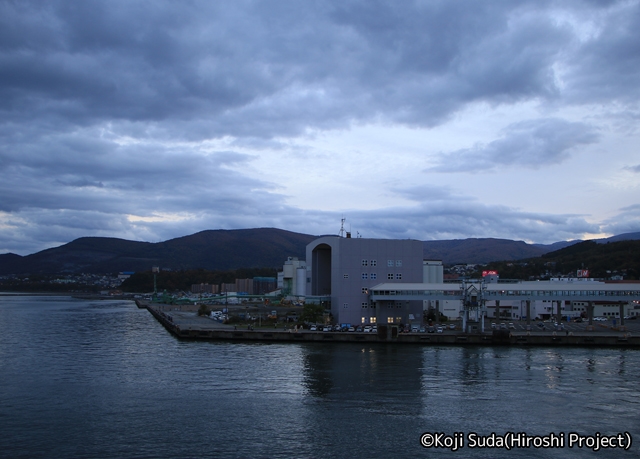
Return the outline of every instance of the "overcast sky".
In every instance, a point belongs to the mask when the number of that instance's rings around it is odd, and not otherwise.
[[[210,229],[273,227],[315,235],[339,233],[342,216],[354,236],[430,240],[491,237],[546,243],[640,231],[640,1],[570,0],[287,1],[53,1],[0,0],[0,252],[26,255],[88,235],[157,242]]]

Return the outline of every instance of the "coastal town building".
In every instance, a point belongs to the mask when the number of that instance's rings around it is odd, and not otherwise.
[[[191,289],[191,293],[201,294],[205,293],[210,294],[217,294],[219,291],[219,285],[215,284],[201,283],[199,284],[192,284]]]
[[[558,305],[560,305],[560,315],[565,319],[586,318],[588,310],[588,301],[575,301],[564,299],[560,300],[533,300],[530,304],[531,317],[534,319],[547,320],[557,316],[558,312]],[[526,300],[499,300],[497,305],[495,300],[486,302],[487,317],[499,320],[521,320],[526,319]],[[593,301],[593,317],[621,318],[620,301]],[[640,305],[631,301],[622,304],[622,317],[640,316]]]
[[[238,291],[236,285],[235,281],[234,283],[222,283],[221,285],[220,292],[223,293],[234,293]]]
[[[235,292],[251,295],[254,293],[254,283],[253,279],[235,279]]]
[[[439,284],[381,284],[371,288],[370,299],[375,302],[411,300],[420,299],[460,301],[462,305],[463,330],[467,330],[466,325],[467,321],[479,320],[482,324],[485,317],[524,319],[546,318],[560,321],[572,307],[572,316],[581,315],[583,311],[577,308],[585,307],[588,317],[597,317],[596,307],[601,307],[602,316],[610,318],[620,318],[622,323],[625,317],[637,316],[640,311],[640,283],[591,281],[561,282],[547,281],[495,282],[489,283],[474,280]],[[503,312],[503,306],[508,312]]]
[[[561,278],[544,281],[500,281],[498,272],[487,272],[482,280],[463,280],[456,283],[444,280],[442,262],[437,260],[423,260],[423,243],[416,240],[393,240],[355,238],[324,235],[306,246],[306,302],[323,302],[331,312],[331,322],[335,324],[421,324],[427,316],[438,317],[443,314],[450,320],[463,319],[463,330],[467,321],[481,321],[485,318],[507,320],[575,318],[586,315],[591,308],[591,317],[623,318],[640,315],[640,284],[620,282],[604,282],[586,278],[565,279]],[[291,257],[284,266],[289,266],[288,279],[296,279],[296,292],[301,283],[300,269],[305,263]],[[298,275],[294,275],[294,265]]]
[[[262,295],[273,292],[277,289],[277,279],[274,277],[253,277],[253,291],[255,295]]]
[[[413,320],[421,321],[423,310],[423,300],[401,301],[387,301],[376,304],[370,301],[369,294],[370,288],[383,282],[393,284],[418,283],[423,281],[423,245],[421,241],[413,240],[394,240],[359,238],[351,238],[347,233],[347,237],[327,236],[315,240],[306,246],[306,295],[324,299],[329,302],[333,322],[340,324],[407,323]]]

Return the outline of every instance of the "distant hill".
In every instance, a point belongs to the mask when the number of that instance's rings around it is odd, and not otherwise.
[[[442,260],[444,264],[484,264],[495,261],[512,261],[538,257],[565,248],[584,242],[580,240],[561,241],[550,244],[528,244],[523,241],[517,241],[491,238],[477,239],[469,238],[469,239],[434,241],[424,241],[424,259],[431,259]],[[602,244],[621,241],[640,240],[640,232],[621,234],[613,237],[593,240],[595,243]]]
[[[499,260],[517,260],[525,258],[538,257],[551,250],[548,246],[527,244],[523,241],[516,241],[490,238],[480,239],[472,238],[468,239],[435,241],[424,241],[424,259],[442,260],[444,264],[482,264]]]
[[[632,233],[626,233],[606,238],[594,240],[598,243],[602,243],[615,242],[627,240],[640,240],[640,232],[636,232]]]
[[[613,271],[634,271],[636,278],[640,268],[640,240],[615,240],[611,242],[601,243],[597,241],[585,241],[557,251],[545,254],[541,259],[547,262],[553,262],[558,267],[570,272],[579,269],[589,269],[591,277],[605,277]]]
[[[229,270],[243,268],[279,268],[289,255],[305,259],[306,245],[318,237],[274,228],[235,230],[209,230],[159,243],[139,242],[113,238],[89,237],[81,238],[56,248],[48,249],[25,257],[10,253],[0,255],[0,275],[13,274],[80,273],[111,273],[125,271],[148,271],[154,266],[172,270],[181,270],[203,268],[209,270]],[[479,239],[466,239],[423,242],[424,258],[442,260],[444,264],[484,264],[494,261],[511,261],[534,258],[556,250],[572,246],[582,241],[565,241],[548,245],[528,244],[522,241],[489,238]],[[619,240],[640,239],[640,233],[629,233],[596,242],[603,243]]]
[[[542,249],[544,253],[555,251],[584,241],[580,240],[572,240],[570,241],[563,241],[557,242],[550,244],[545,245],[541,244],[533,244],[534,247],[538,247]]]
[[[546,273],[551,276],[565,274],[571,274],[575,276],[578,269],[585,269],[589,271],[590,277],[607,279],[615,275],[620,275],[629,280],[637,280],[640,276],[640,240],[623,240],[611,242],[602,242],[594,240],[580,242],[553,252],[547,253],[540,257],[520,260],[516,263],[504,261],[489,263],[488,268],[497,270],[502,278],[527,279]]]
[[[304,259],[306,246],[315,236],[291,232],[273,228],[240,230],[210,230],[158,243],[138,242],[112,238],[81,238],[59,247],[46,250],[23,257],[13,254],[0,255],[0,274],[67,273],[103,273],[127,271],[148,271],[154,266],[172,270],[199,268],[211,270],[225,270],[243,268],[280,267],[288,256],[296,256]]]

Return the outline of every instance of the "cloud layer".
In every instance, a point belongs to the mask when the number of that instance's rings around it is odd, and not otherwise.
[[[150,2],[145,1],[5,2],[0,4],[0,252],[29,253],[91,235],[158,241],[210,228],[276,227],[313,234],[336,233],[343,213],[369,237],[436,239],[455,237],[501,237],[546,243],[608,232],[640,230],[637,177],[640,62],[640,6],[638,1],[534,1],[512,2],[439,1],[430,2],[326,1]],[[530,200],[531,187],[549,181],[562,188],[565,199],[548,200],[546,207]],[[591,202],[572,203],[571,189],[585,189]],[[490,197],[477,192],[483,180],[497,191]],[[515,190],[511,182],[527,185],[529,191]]]

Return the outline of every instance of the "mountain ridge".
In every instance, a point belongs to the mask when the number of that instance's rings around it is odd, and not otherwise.
[[[208,230],[155,243],[103,237],[82,237],[61,246],[48,249],[26,256],[9,253],[0,255],[0,275],[18,274],[71,273],[104,273],[128,271],[149,271],[153,266],[173,270],[195,269],[224,270],[246,268],[281,267],[289,255],[305,259],[306,245],[320,236],[297,233],[276,228],[256,228],[232,230]],[[547,245],[493,238],[469,238],[437,241],[423,241],[423,255],[425,259],[442,260],[444,264],[484,264],[494,261],[512,261],[536,257],[584,241],[562,241]],[[623,234],[595,241],[601,243],[621,240],[640,239],[640,232]]]

